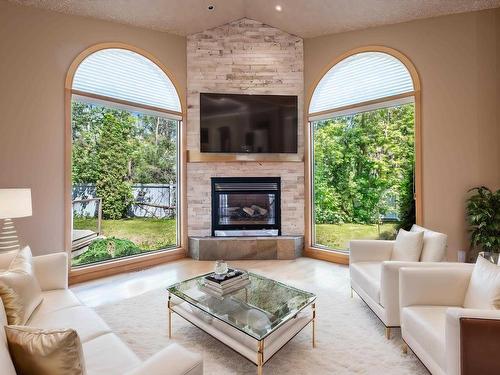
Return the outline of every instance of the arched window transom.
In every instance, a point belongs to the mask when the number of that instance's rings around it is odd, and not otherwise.
[[[406,66],[398,59],[386,53],[380,52],[362,52],[348,57],[338,63],[327,72],[316,87],[312,97],[309,109],[309,114],[327,111],[331,111],[348,106],[411,92],[414,90],[412,78]]]
[[[72,89],[87,93],[149,106],[176,112],[181,112],[181,104],[174,85],[167,75],[153,62],[138,53],[125,49],[111,48],[98,51],[90,55],[81,62],[74,76]]]

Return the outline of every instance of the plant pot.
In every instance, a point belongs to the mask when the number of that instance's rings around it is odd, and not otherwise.
[[[458,262],[462,263],[466,263],[467,261],[467,252],[464,250],[459,250],[457,254],[457,258]]]
[[[500,253],[486,252],[480,252],[479,255],[486,259],[495,264],[500,265]]]

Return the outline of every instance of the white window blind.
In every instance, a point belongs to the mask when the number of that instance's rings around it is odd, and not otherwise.
[[[87,93],[94,94],[173,111],[181,112],[180,100],[173,84],[166,74],[154,63],[140,54],[124,49],[105,49],[92,54],[82,61],[75,74],[73,82],[73,89]]]
[[[363,52],[349,57],[343,60],[330,69],[321,80],[314,91],[308,113],[315,113],[335,109],[368,101],[405,93],[410,92],[414,90],[411,76],[404,64],[396,58],[388,54],[380,52]]]

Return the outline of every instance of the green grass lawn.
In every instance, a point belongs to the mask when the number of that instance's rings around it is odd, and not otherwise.
[[[389,224],[383,224],[379,226],[375,224],[315,224],[316,238],[315,244],[338,250],[348,250],[349,241],[355,239],[391,239],[395,237],[396,229],[395,231],[396,224],[391,223]]]
[[[176,245],[176,219],[156,219],[130,218],[132,219],[112,220],[102,220],[102,235],[108,238],[113,237],[120,239],[125,239],[132,242],[143,251],[149,251],[162,249],[174,246]],[[73,223],[74,229],[87,229],[96,230],[97,224],[95,218],[74,218]],[[78,265],[78,257],[75,257],[73,263]]]
[[[176,219],[156,219],[130,218],[132,219],[110,220],[102,220],[102,234],[106,237],[113,237],[127,239],[133,242],[139,247],[144,250],[156,250],[167,247],[172,246],[176,244]],[[90,218],[80,219],[75,217],[73,225],[74,229],[96,229],[96,219]]]

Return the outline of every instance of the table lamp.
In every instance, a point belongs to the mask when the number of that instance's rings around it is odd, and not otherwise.
[[[18,236],[12,219],[17,218],[32,216],[31,193],[31,189],[19,188],[14,189],[0,189],[0,220],[3,219],[3,224],[2,229],[0,232],[0,252],[15,250],[19,250],[20,246]]]

